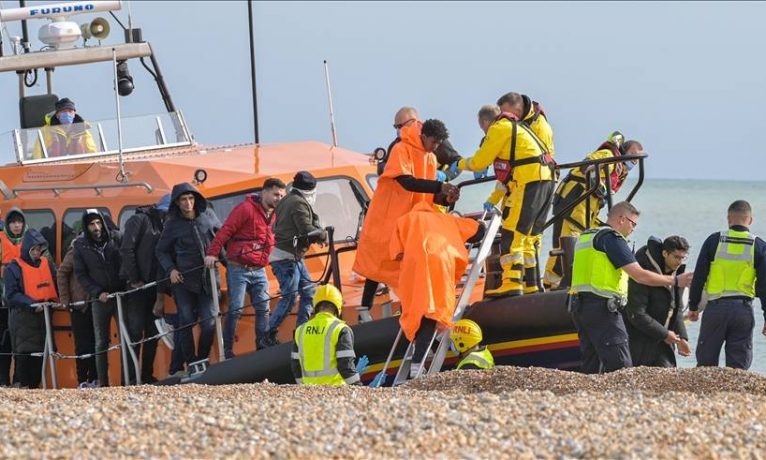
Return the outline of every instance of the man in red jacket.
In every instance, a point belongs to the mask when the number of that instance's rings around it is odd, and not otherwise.
[[[269,284],[264,267],[268,265],[269,256],[275,242],[272,227],[275,219],[274,210],[286,192],[286,184],[277,178],[270,178],[265,181],[261,193],[247,196],[244,201],[233,209],[222,227],[217,233],[206,254],[205,263],[208,268],[213,268],[218,260],[217,255],[225,245],[228,263],[227,272],[227,282],[229,305],[223,333],[224,352],[227,359],[234,357],[233,348],[236,327],[243,308],[245,292],[249,292],[256,314],[256,349],[264,348],[269,324]]]

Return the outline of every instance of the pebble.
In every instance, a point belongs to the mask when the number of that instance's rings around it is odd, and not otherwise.
[[[157,458],[424,458],[449,459],[516,458],[733,458],[766,459],[766,378],[750,372],[718,368],[674,369],[633,368],[598,376],[538,368],[500,367],[487,371],[452,371],[421,379],[396,388],[333,387],[305,387],[265,383],[245,385],[211,386],[198,385],[121,387],[83,390],[0,390],[0,457]]]

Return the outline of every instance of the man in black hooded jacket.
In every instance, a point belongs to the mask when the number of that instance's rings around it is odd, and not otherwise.
[[[199,341],[196,353],[191,328],[181,329],[180,346],[186,363],[208,358],[212,346],[215,329],[215,320],[218,313],[215,309],[212,296],[219,293],[213,293],[208,270],[204,265],[204,258],[207,250],[221,224],[214,212],[208,208],[208,201],[190,183],[183,183],[173,186],[168,218],[156,247],[156,254],[163,273],[170,277],[173,295],[178,311],[180,328],[199,321],[200,329]]]
[[[630,279],[629,283],[628,302],[625,313],[631,355],[634,366],[676,367],[674,345],[681,356],[689,356],[690,352],[688,337],[683,318],[683,308],[680,288],[667,286],[657,287],[646,286]],[[682,236],[671,236],[662,241],[655,237],[650,238],[645,246],[636,253],[636,259],[642,268],[664,275],[677,275],[684,272],[685,268],[683,264],[688,254],[689,244]]]
[[[36,229],[30,229],[25,234],[22,241],[21,256],[7,264],[4,280],[5,294],[10,310],[10,328],[16,365],[16,379],[22,388],[38,388],[41,378],[42,357],[29,355],[42,352],[45,344],[45,323],[42,307],[32,307],[36,303],[46,301],[57,301],[55,265],[42,256],[48,247],[47,241]]]
[[[83,234],[74,241],[74,272],[78,281],[93,302],[92,311],[96,344],[96,363],[99,386],[109,386],[108,363],[107,351],[110,340],[110,321],[114,317],[117,322],[116,300],[107,298],[109,294],[124,290],[124,284],[119,276],[121,259],[118,245],[111,236],[109,227],[101,213],[96,209],[85,209],[82,218]]]
[[[124,226],[123,236],[120,249],[122,260],[120,275],[132,290],[162,278],[155,253],[156,246],[161,234],[170,202],[170,194],[165,194],[156,205],[140,207],[136,209],[135,214],[128,219]],[[154,309],[160,310],[165,297],[165,284],[137,291],[127,297],[127,309],[124,316],[132,343],[157,334],[157,329],[154,323]],[[141,383],[152,383],[156,382],[153,372],[157,346],[157,339],[145,342],[142,346],[136,345],[134,349],[137,356],[141,356]]]

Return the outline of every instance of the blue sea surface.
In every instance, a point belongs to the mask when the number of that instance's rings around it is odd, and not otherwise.
[[[671,235],[680,235],[686,238],[692,245],[687,263],[689,270],[693,270],[702,244],[710,234],[727,228],[726,214],[728,206],[734,201],[740,199],[747,200],[753,208],[753,221],[751,232],[766,238],[766,182],[665,179],[647,179],[643,184],[632,202],[641,212],[639,223],[629,240],[636,250],[645,244],[650,236],[664,238]],[[766,375],[766,338],[762,334],[764,319],[760,302],[757,298],[754,303],[756,323],[754,334],[754,358],[751,370]],[[466,188],[461,194],[461,198],[456,209],[460,212],[478,211],[493,187],[492,182]],[[693,352],[696,346],[700,323],[687,322]],[[635,185],[636,181],[628,181],[614,198],[614,202],[625,199]],[[551,246],[550,228],[545,235],[540,264],[544,264]],[[687,358],[679,357],[679,366],[692,367],[697,364],[693,354]],[[472,177],[465,173],[460,179],[466,180]]]

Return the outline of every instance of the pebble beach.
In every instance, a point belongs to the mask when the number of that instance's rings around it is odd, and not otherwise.
[[[750,372],[718,368],[676,369],[635,368],[597,376],[537,368],[499,367],[489,371],[451,371],[394,388],[280,386],[268,383],[221,386],[150,386],[80,390],[0,390],[0,457],[155,458],[568,458],[766,458],[766,377]]]

